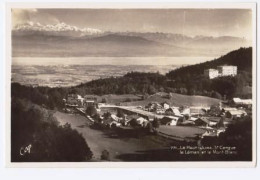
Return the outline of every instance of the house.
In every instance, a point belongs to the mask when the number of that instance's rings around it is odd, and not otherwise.
[[[204,117],[207,118],[209,121],[209,126],[216,126],[220,123],[221,119],[224,119],[221,117]],[[223,120],[222,122],[224,123]]]
[[[247,106],[252,106],[252,99],[247,99],[233,98],[231,102],[231,104],[235,105],[236,106],[242,105]]]
[[[237,74],[237,66],[225,65],[221,66],[218,66],[217,69],[208,69],[204,70],[204,75],[210,79],[213,79],[218,77],[227,76],[236,76]]]
[[[204,117],[199,117],[201,118],[197,118],[194,122],[196,126],[201,126],[205,127],[209,125],[210,121],[208,119]]]
[[[164,116],[160,121],[162,125],[164,125],[175,126],[181,123],[182,122],[182,118],[177,116]]]
[[[121,126],[120,119],[120,118],[113,114],[111,114],[111,115],[105,118],[102,118],[101,120],[103,124],[109,127],[116,126],[116,127]]]
[[[68,94],[66,101],[65,105],[66,103],[66,106],[80,107],[83,106],[83,99],[80,95],[76,94]]]
[[[229,118],[235,118],[242,117],[247,115],[246,111],[242,110],[230,110],[226,112],[226,117]]]
[[[113,127],[113,126],[117,127],[121,126],[121,123],[120,123],[116,121],[111,118],[107,118],[109,119],[104,119],[102,122],[102,124],[106,125],[108,127]]]
[[[116,114],[111,114],[110,118],[115,121],[118,122],[119,122],[120,118],[115,115]]]
[[[237,110],[237,108],[231,107],[223,107],[222,110],[224,112],[230,111],[231,109],[231,111],[236,110]]]
[[[153,103],[149,103],[146,107],[146,109],[150,112],[154,112],[158,114],[161,114],[165,112],[165,110],[161,104],[154,102]]]
[[[232,101],[237,104],[243,103],[242,102],[240,98],[239,98],[233,98]]]
[[[171,108],[166,109],[165,114],[170,115],[182,116],[178,108],[173,107],[169,107]]]
[[[149,122],[148,120],[142,117],[140,117],[136,119],[137,123],[143,127],[146,127]]]
[[[237,74],[237,66],[233,66],[229,65],[230,66],[226,65],[222,65],[224,66],[219,66],[217,67],[219,75],[220,76],[236,76]]]
[[[170,108],[170,105],[166,102],[164,102],[161,104],[164,109],[166,110]]]

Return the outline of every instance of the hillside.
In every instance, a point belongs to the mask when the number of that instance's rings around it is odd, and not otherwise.
[[[149,73],[131,72],[122,77],[114,78],[109,78],[92,81],[78,86],[79,92],[84,91],[93,94],[103,95],[104,94],[153,94],[160,91],[176,93],[188,95],[199,95],[217,98],[231,98],[235,96],[246,97],[251,97],[252,91],[252,48],[241,48],[231,52],[226,55],[214,60],[199,64],[184,67],[171,71],[164,76],[157,73]],[[215,68],[219,65],[236,65],[238,68],[238,75],[234,77],[223,77],[210,80],[203,75],[204,70],[210,68]]]
[[[238,71],[244,71],[251,72],[252,70],[252,49],[251,47],[249,48],[241,48],[237,50],[231,52],[217,59],[203,63],[182,67],[178,69],[169,72],[167,75],[168,78],[176,78],[185,74],[189,73],[190,76],[197,76],[203,74],[204,70],[207,69],[211,68],[215,68],[220,65],[234,65],[238,67]]]
[[[203,96],[192,96],[179,94],[175,93],[171,93],[171,95],[172,95],[170,99],[168,98],[163,97],[157,93],[148,97],[147,99],[139,101],[127,102],[121,103],[121,105],[134,106],[144,106],[152,102],[156,102],[161,103],[166,102],[170,104],[172,106],[197,106],[208,107],[212,105],[218,104],[221,100],[214,98],[207,97]]]

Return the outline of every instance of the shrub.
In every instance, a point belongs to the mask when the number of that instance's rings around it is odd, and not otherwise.
[[[90,116],[95,116],[97,113],[97,111],[95,107],[93,106],[88,106],[86,110],[86,114]]]
[[[101,156],[101,160],[104,160],[109,161],[110,159],[110,155],[108,151],[107,150],[103,150]]]

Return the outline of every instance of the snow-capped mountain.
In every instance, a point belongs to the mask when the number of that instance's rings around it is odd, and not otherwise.
[[[81,28],[63,23],[43,25],[39,23],[29,22],[25,24],[20,24],[14,27],[12,33],[13,55],[18,56],[99,56],[148,56],[213,56],[217,57],[238,48],[251,46],[252,43],[243,38],[238,37],[226,36],[215,37],[211,36],[199,36],[191,37],[186,35],[160,32],[118,32],[102,31],[98,29],[86,28]]]
[[[65,23],[64,22],[52,25],[51,24],[43,25],[37,22],[38,23],[30,22],[32,21],[25,23],[16,25],[13,29],[13,31],[17,33],[21,32],[21,33],[43,32],[43,33],[45,32],[49,34],[53,32],[55,34],[60,33],[64,35],[66,35],[67,32],[68,34],[69,35],[80,36],[91,35],[95,35],[102,34],[103,32],[102,30],[91,28],[77,28],[79,27],[69,25]]]

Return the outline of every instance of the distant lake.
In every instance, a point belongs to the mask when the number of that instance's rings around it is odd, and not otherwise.
[[[12,64],[15,65],[70,65],[76,65],[74,64],[81,65],[178,65],[178,66],[182,65],[186,65],[195,64],[203,62],[214,59],[214,57],[45,57],[13,57],[12,60],[13,58]]]
[[[95,79],[111,77],[111,76],[118,77],[132,71],[147,72],[157,72],[164,74],[181,66],[199,63],[215,59],[211,57],[68,57],[70,58],[62,57],[50,57],[46,58],[42,57],[12,57],[12,82],[18,82],[27,85],[35,85],[55,87],[60,86],[72,86],[87,82]]]

